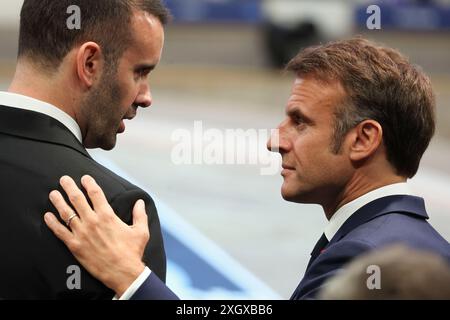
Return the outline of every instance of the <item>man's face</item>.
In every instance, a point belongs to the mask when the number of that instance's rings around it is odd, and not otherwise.
[[[304,203],[315,203],[323,205],[328,205],[335,200],[345,184],[350,171],[351,165],[344,149],[338,154],[334,154],[331,147],[334,128],[334,114],[335,108],[343,94],[343,90],[340,86],[324,84],[309,77],[304,79],[297,78],[293,86],[292,92],[286,108],[286,119],[278,125],[279,141],[272,137],[268,142],[268,149],[278,148],[282,158],[282,174],[284,181],[281,190],[283,198],[289,201]]]
[[[160,60],[164,41],[164,33],[162,23],[155,17],[145,12],[135,12],[132,22],[133,44],[123,54],[119,60],[116,70],[112,70],[106,66],[99,81],[90,91],[83,104],[82,108],[87,121],[83,144],[88,148],[95,148],[99,147],[106,150],[112,149],[116,145],[117,134],[125,131],[125,119],[129,120],[135,117],[138,107],[147,107],[151,105],[152,101],[148,80],[148,76]]]

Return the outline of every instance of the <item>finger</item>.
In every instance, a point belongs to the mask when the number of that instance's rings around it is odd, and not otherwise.
[[[146,213],[145,206],[145,202],[142,200],[138,200],[135,204],[133,210],[133,228],[138,229],[147,235],[150,236],[148,224],[148,217]]]
[[[85,219],[89,218],[89,215],[93,213],[91,208],[83,193],[78,187],[75,182],[70,176],[64,176],[60,179],[60,183],[67,195],[71,203],[80,217],[81,219]]]
[[[55,235],[55,236],[61,240],[65,243],[66,243],[72,240],[74,236],[65,226],[61,224],[57,218],[52,214],[52,213],[48,212],[44,215],[44,218],[45,222]]]
[[[68,205],[63,197],[59,191],[55,190],[51,192],[49,196],[50,200],[57,210],[61,219],[67,223],[68,219],[75,213],[69,205]],[[71,220],[70,226],[72,230],[81,221],[79,217],[76,217]]]
[[[106,213],[111,211],[112,209],[109,204],[103,192],[103,191],[93,178],[88,175],[84,175],[81,180],[83,186],[87,192],[90,199],[94,207],[95,212],[100,213]]]

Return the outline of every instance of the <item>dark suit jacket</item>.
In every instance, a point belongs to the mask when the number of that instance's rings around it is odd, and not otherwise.
[[[355,212],[342,226],[324,249],[317,247],[313,250],[309,264],[304,277],[290,299],[311,299],[316,297],[325,280],[335,275],[337,271],[352,259],[359,255],[368,251],[396,243],[401,243],[412,248],[431,251],[444,257],[450,261],[450,244],[425,220],[428,219],[423,199],[415,196],[397,195],[385,197],[372,201]]]
[[[92,175],[103,189],[110,204],[123,221],[130,224],[132,220],[132,209],[137,199],[143,199],[146,203],[151,235],[151,239],[146,249],[144,260],[154,273],[164,281],[166,273],[166,260],[158,215],[153,201],[147,193],[95,162],[76,138],[63,124],[48,116],[39,113],[0,106],[0,261],[0,296],[4,299],[112,299],[114,292],[89,275],[87,271],[81,268],[81,289],[69,289],[66,282],[76,284],[76,274],[68,273],[70,265],[80,265],[62,242],[53,235],[44,222],[43,216],[46,211],[57,212],[48,199],[49,192],[54,189],[62,190],[59,186],[59,178],[64,175],[70,175],[80,186],[80,178],[86,174]]]

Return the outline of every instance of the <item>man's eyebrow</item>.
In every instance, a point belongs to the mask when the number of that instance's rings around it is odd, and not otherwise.
[[[312,119],[311,119],[308,117],[297,108],[290,108],[286,110],[286,115],[289,117],[294,119],[298,118],[303,120],[304,122],[309,123],[313,123]]]
[[[135,66],[134,70],[137,71],[143,71],[143,70],[147,71],[151,71],[155,69],[156,65],[148,64],[140,64],[136,66]]]

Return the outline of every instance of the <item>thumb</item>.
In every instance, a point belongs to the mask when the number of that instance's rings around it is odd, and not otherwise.
[[[135,204],[133,210],[133,227],[148,230],[148,220],[145,208],[145,203],[144,201],[140,199]]]

